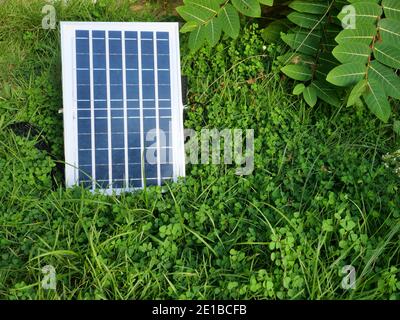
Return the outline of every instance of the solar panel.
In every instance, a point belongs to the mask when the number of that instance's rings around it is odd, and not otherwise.
[[[134,190],[145,186],[160,185],[167,180],[174,180],[185,175],[181,82],[179,44],[179,29],[177,23],[123,23],[61,22],[61,31],[63,83],[65,156],[66,164],[66,186],[83,185],[93,190],[99,189],[108,193]]]

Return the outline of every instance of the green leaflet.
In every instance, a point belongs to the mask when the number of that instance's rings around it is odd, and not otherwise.
[[[335,68],[329,73],[327,77],[327,81],[338,86],[346,87],[355,84],[361,80],[366,74],[366,65],[362,63],[348,63],[339,66]]]
[[[322,0],[318,1],[318,0],[314,1],[300,0],[295,0],[289,4],[289,7],[299,12],[305,13],[318,14],[323,14],[327,11],[328,7],[328,5],[327,1]]]
[[[295,80],[303,81],[307,81],[312,79],[312,73],[311,69],[307,66],[303,65],[287,65],[281,69],[281,71],[291,78]]]
[[[205,0],[184,0],[184,4],[187,5],[189,5],[196,9],[200,10],[204,10],[210,12],[210,14],[215,15],[219,9],[219,5],[224,2],[223,1]]]
[[[221,23],[222,29],[226,34],[233,38],[237,38],[239,34],[240,30],[240,21],[239,16],[237,12],[232,5],[229,4],[224,7],[221,10],[219,14],[219,18]]]
[[[219,19],[215,18],[209,21],[209,23],[205,25],[205,35],[206,39],[211,46],[213,46],[217,44],[220,39],[222,31],[221,23]]]
[[[398,0],[383,0],[382,3],[383,8],[385,13],[385,16],[388,18],[397,19],[395,20],[400,20],[400,1]]]
[[[299,95],[303,93],[305,88],[305,85],[302,83],[298,84],[297,84],[294,89],[293,92],[294,95]]]
[[[400,99],[400,79],[393,70],[383,65],[377,61],[373,61],[370,65],[368,75],[368,79],[374,79],[381,83],[383,86],[387,96],[394,97],[392,98]]]
[[[291,47],[292,49],[304,54],[311,55],[317,54],[320,42],[321,42],[321,34],[318,32],[309,32],[299,31],[294,33],[282,34],[281,36],[283,41]]]
[[[374,57],[380,62],[388,66],[396,69],[400,69],[400,48],[398,45],[397,47],[390,44],[384,43],[377,43],[374,48]]]
[[[371,54],[371,50],[369,46],[365,44],[361,43],[353,42],[355,43],[344,43],[334,48],[332,52],[336,59],[342,63],[355,62],[362,62],[366,64]]]
[[[306,13],[298,12],[293,12],[288,15],[288,19],[292,22],[299,26],[303,28],[312,29],[318,27],[322,22],[319,16]]]
[[[367,92],[363,96],[364,100],[371,111],[381,120],[386,123],[389,119],[391,114],[391,107],[383,88],[382,84],[377,80],[373,79],[369,79],[367,85]]]
[[[191,32],[195,30],[198,26],[197,22],[193,21],[188,21],[190,22],[187,22],[181,27],[180,32],[183,33]]]
[[[247,16],[252,17],[260,17],[261,15],[261,8],[258,0],[231,0],[233,5],[238,11]]]
[[[337,94],[339,90],[323,80],[316,80],[312,82],[312,85],[316,90],[318,98],[326,102],[327,103],[336,107],[339,107],[340,103],[340,101]]]
[[[316,69],[316,78],[320,79],[325,81],[327,76],[331,70],[339,65],[339,64],[332,54],[328,52],[324,52],[320,54],[319,59],[319,64],[317,68]]]
[[[366,92],[367,88],[367,85],[368,81],[364,79],[363,79],[356,85],[354,87],[349,96],[347,104],[348,107],[355,105],[362,95]]]
[[[372,43],[373,39],[376,34],[376,29],[377,28],[372,25],[360,25],[355,29],[346,29],[340,32],[335,39],[335,40],[338,44],[351,43],[357,42],[358,43],[363,43],[369,45]]]
[[[188,44],[190,49],[194,51],[199,49],[205,42],[206,40],[205,36],[206,34],[205,30],[205,26],[202,25],[198,27],[197,26],[196,30],[192,31],[189,36],[189,42]]]
[[[274,0],[259,0],[260,4],[268,5],[269,6],[273,6],[274,4]]]
[[[399,44],[400,42],[400,21],[398,21],[393,19],[385,18],[387,19],[382,19],[378,24],[381,38],[383,42],[386,42],[394,44]]]
[[[193,21],[199,24],[205,24],[209,19],[213,17],[215,13],[213,13],[213,11],[206,9],[202,7],[197,7],[192,4],[187,4],[189,5],[181,6],[176,8],[177,12],[187,21]]]
[[[310,85],[304,89],[303,94],[304,99],[309,106],[314,107],[317,102],[317,91],[314,86]]]

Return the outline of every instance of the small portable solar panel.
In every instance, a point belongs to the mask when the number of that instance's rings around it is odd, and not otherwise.
[[[66,177],[66,186],[83,185],[93,190],[99,189],[107,193],[129,191],[146,186],[160,185],[167,180],[174,180],[185,174],[184,145],[179,43],[179,29],[177,23],[61,22],[62,69],[63,77],[63,100]]]

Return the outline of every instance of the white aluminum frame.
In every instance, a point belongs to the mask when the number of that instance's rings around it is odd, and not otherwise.
[[[181,81],[180,49],[179,44],[179,27],[178,23],[170,22],[162,22],[158,23],[146,22],[60,22],[61,32],[62,68],[63,96],[64,135],[65,153],[65,171],[66,187],[72,187],[79,184],[78,141],[78,134],[77,93],[75,33],[76,30],[98,31],[120,31],[123,33],[126,31],[135,31],[139,33],[144,31],[153,32],[169,32],[170,53],[171,97],[173,168],[174,168],[173,181],[177,181],[178,177],[185,177],[185,160],[184,139],[183,116],[183,108]],[[107,194],[135,191],[136,188],[115,189],[111,188],[107,189],[99,189],[95,188]],[[91,102],[93,105],[93,97],[91,93]],[[96,166],[93,162],[91,166]],[[92,191],[96,190],[93,186]],[[91,109],[93,114],[93,106]]]

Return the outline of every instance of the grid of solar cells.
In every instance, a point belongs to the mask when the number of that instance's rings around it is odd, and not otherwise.
[[[173,171],[171,127],[172,115],[171,92],[170,53],[169,32],[153,32],[77,30],[75,34],[76,48],[76,67],[78,130],[78,153],[79,183],[96,188],[139,188],[148,185],[159,185],[165,180],[173,179]]]

